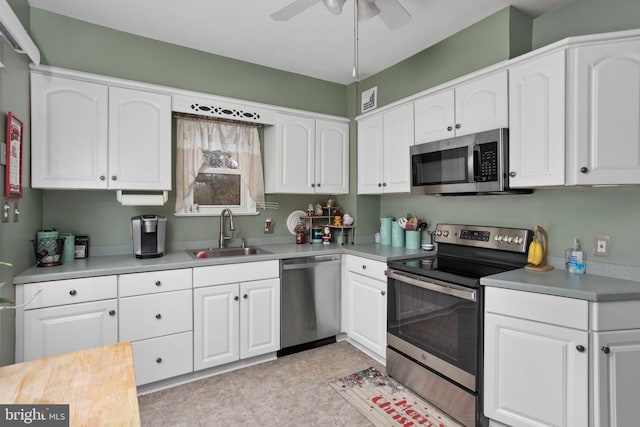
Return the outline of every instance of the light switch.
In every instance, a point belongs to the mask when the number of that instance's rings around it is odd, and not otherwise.
[[[20,212],[18,207],[18,203],[17,201],[13,203],[13,222],[15,223],[19,222]]]
[[[9,217],[11,210],[11,208],[9,202],[5,199],[2,206],[2,210],[0,214],[1,216],[1,223],[5,223],[9,222]]]

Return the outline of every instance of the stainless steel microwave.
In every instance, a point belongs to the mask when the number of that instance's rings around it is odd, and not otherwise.
[[[508,129],[501,128],[489,131],[437,141],[414,145],[410,149],[411,161],[411,192],[419,194],[440,194],[444,195],[459,194],[498,193],[509,191],[508,178]]]

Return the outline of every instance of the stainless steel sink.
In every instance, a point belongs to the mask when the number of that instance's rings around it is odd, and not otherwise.
[[[187,253],[194,259],[217,258],[224,257],[247,256],[252,255],[267,254],[268,252],[256,247],[235,247],[233,248],[212,248],[192,250],[187,250]]]

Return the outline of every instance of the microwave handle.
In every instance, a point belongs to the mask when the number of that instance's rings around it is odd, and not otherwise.
[[[478,144],[474,144],[473,149],[473,157],[472,164],[473,172],[472,170],[473,181],[476,182],[480,181],[480,148]]]

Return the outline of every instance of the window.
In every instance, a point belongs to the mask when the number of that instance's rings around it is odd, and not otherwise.
[[[264,199],[264,190],[258,131],[255,126],[231,123],[222,123],[208,119],[190,118],[179,117],[178,122],[178,137],[176,177],[177,184],[176,215],[219,215],[223,208],[231,208],[234,213],[257,214],[256,202]]]

